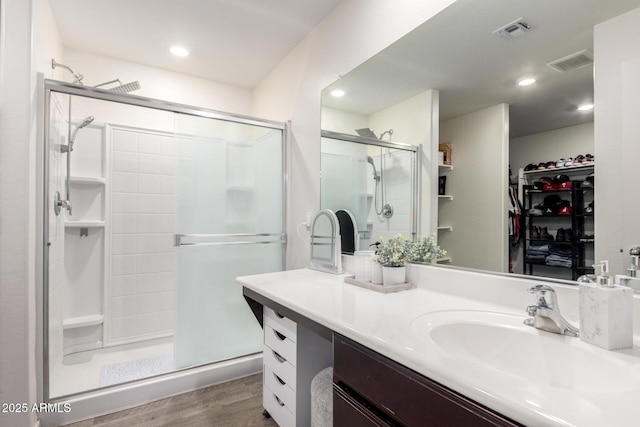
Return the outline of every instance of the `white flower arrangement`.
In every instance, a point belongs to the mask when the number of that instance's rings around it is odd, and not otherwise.
[[[413,244],[412,256],[410,262],[417,263],[424,263],[429,264],[433,262],[433,261],[446,255],[446,250],[443,249],[436,245],[435,238],[435,233],[430,236],[421,238]]]
[[[401,234],[398,234],[388,239],[381,237],[379,242],[376,246],[377,262],[383,266],[390,267],[397,267],[404,266],[407,262],[416,263],[429,264],[446,254],[445,250],[436,245],[435,234],[420,238],[415,242]]]
[[[399,267],[403,266],[412,259],[412,255],[414,244],[409,238],[405,237],[401,234],[398,234],[386,240],[383,236],[380,239],[380,243],[377,247],[376,252],[378,256],[377,262],[383,266],[388,267]]]

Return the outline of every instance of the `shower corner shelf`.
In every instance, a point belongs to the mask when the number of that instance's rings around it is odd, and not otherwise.
[[[106,185],[106,179],[101,177],[87,176],[70,176],[70,182],[74,184],[83,185]]]
[[[452,259],[451,257],[444,257],[436,259],[436,263],[449,263],[453,260]]]
[[[63,328],[64,330],[84,327],[89,326],[97,326],[102,324],[104,320],[104,316],[100,314],[96,315],[91,315],[71,318],[63,320]]]
[[[453,200],[453,196],[451,195],[438,195],[438,198],[442,200]]]
[[[248,193],[256,191],[254,190],[256,189],[252,186],[244,185],[234,185],[227,187],[226,191],[230,193]]]
[[[453,166],[452,165],[444,164],[438,164],[438,167],[440,171],[444,171],[453,170]]]
[[[65,221],[65,227],[70,228],[101,228],[105,227],[105,221],[97,220],[88,220],[84,221]]]
[[[452,226],[438,226],[437,229],[439,231],[451,231],[453,230]]]

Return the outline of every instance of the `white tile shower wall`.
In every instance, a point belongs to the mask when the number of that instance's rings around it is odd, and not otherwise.
[[[385,197],[385,203],[391,204],[393,208],[393,216],[387,219],[377,215],[375,209],[375,195],[371,198],[368,221],[374,223],[371,236],[372,241],[378,240],[381,236],[388,237],[401,233],[406,236],[410,236],[411,222],[411,153],[403,150],[384,154],[384,168],[382,172],[384,181]],[[371,194],[375,193],[375,184],[369,181],[368,186]],[[380,166],[380,156],[375,156],[374,160],[376,165]],[[377,205],[380,210],[380,198]]]
[[[125,128],[115,127],[112,132],[111,247],[111,283],[107,317],[107,329],[106,345],[113,345],[170,335],[173,331],[174,301],[174,270],[175,256],[173,244],[176,208],[176,177],[178,161],[173,135]]]

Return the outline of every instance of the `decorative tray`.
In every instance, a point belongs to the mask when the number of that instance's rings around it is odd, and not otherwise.
[[[343,282],[353,285],[357,286],[371,290],[382,293],[389,293],[401,291],[411,289],[414,287],[412,283],[409,282],[401,284],[395,285],[386,286],[374,284],[370,282],[366,282],[357,280],[349,277],[345,277]]]

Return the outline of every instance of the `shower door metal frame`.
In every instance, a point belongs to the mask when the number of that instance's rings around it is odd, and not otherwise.
[[[42,336],[38,338],[42,348],[38,372],[41,377],[37,384],[42,387],[38,392],[41,402],[53,402],[91,392],[98,389],[57,397],[52,400],[50,396],[50,377],[48,332],[49,328],[49,218],[49,178],[50,98],[52,93],[77,96],[187,115],[255,126],[282,131],[282,234],[275,240],[267,243],[283,245],[281,265],[284,270],[286,259],[286,247],[287,243],[286,232],[287,217],[286,212],[287,186],[287,151],[289,136],[289,123],[265,120],[243,115],[229,113],[151,98],[128,94],[117,93],[108,90],[48,79],[44,79],[44,94],[42,116],[43,125],[41,154],[43,175],[43,182],[41,198],[42,228],[42,271],[36,275],[42,282],[36,306],[42,308],[36,312],[43,317],[37,320]],[[268,242],[253,242],[263,244]],[[187,369],[198,368],[195,366]]]
[[[412,164],[412,177],[411,181],[412,187],[412,210],[411,228],[410,232],[413,240],[417,239],[418,233],[418,222],[420,211],[420,173],[419,162],[421,150],[420,146],[413,145],[405,143],[389,141],[385,141],[373,138],[347,134],[325,130],[321,130],[321,137],[331,139],[349,142],[371,146],[375,146],[412,152],[414,157]]]

